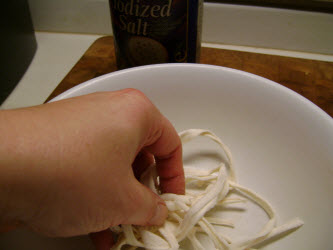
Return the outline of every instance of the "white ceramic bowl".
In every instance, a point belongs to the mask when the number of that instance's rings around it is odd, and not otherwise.
[[[278,213],[279,224],[297,216],[304,220],[305,225],[294,233],[265,247],[269,249],[332,249],[333,245],[333,144],[333,119],[322,110],[306,99],[294,92],[274,82],[255,75],[232,69],[214,66],[193,64],[163,64],[165,65],[146,66],[119,71],[96,78],[71,89],[55,98],[53,101],[98,91],[116,90],[130,87],[142,90],[174,125],[178,131],[190,128],[202,128],[211,130],[220,137],[230,148],[233,154],[239,183],[253,189],[270,201]],[[63,241],[63,249],[69,249]],[[57,244],[53,241],[46,244]]]

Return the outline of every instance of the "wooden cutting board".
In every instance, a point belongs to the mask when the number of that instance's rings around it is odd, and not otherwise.
[[[317,105],[333,117],[333,63],[321,61],[262,54],[210,48],[203,47],[201,51],[201,58],[200,63],[222,66],[242,70],[267,78],[283,85],[297,92]],[[74,66],[48,98],[47,101],[67,90],[81,83],[101,75],[117,70],[116,63],[113,39],[110,35],[98,39],[94,42]]]

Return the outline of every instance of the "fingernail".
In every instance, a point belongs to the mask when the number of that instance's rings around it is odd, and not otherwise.
[[[153,217],[150,220],[148,224],[151,225],[155,225],[159,226],[163,224],[168,215],[168,210],[164,202],[159,202],[155,211],[155,213]]]

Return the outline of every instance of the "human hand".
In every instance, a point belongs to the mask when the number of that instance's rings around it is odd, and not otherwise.
[[[162,224],[167,216],[167,209],[163,200],[137,181],[135,177],[144,171],[155,157],[162,192],[184,194],[184,175],[182,165],[182,152],[180,139],[172,125],[141,92],[130,89],[120,91],[96,93],[29,108],[0,112],[0,141],[5,142],[0,148],[0,195],[4,203],[0,207],[0,220],[3,224],[20,223],[39,233],[50,236],[59,236],[63,237],[93,233],[93,239],[98,249],[108,249],[112,241],[106,229],[117,224],[156,225]]]

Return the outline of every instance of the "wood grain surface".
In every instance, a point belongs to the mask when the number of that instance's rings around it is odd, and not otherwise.
[[[222,66],[242,70],[267,78],[283,85],[297,92],[317,105],[333,118],[333,63],[321,61],[262,54],[210,48],[203,47],[201,50],[201,58],[200,63]],[[101,75],[117,70],[113,40],[112,36],[107,36],[98,39],[94,42],[74,66],[48,98],[47,101],[67,90],[81,83]]]

